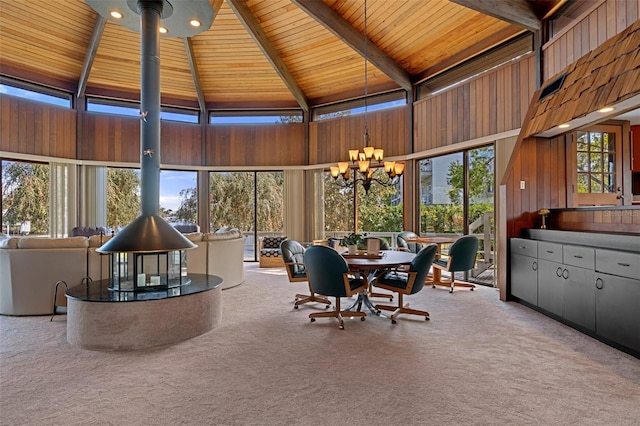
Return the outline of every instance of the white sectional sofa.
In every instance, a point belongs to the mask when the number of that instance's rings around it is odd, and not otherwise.
[[[193,273],[200,273],[220,276],[223,280],[222,290],[241,285],[244,281],[244,254],[245,238],[236,228],[223,228],[211,233],[197,233],[183,234],[199,247],[186,251],[188,270]]]
[[[12,238],[0,239],[0,315],[47,315],[53,313],[54,288],[57,281],[65,281],[69,287],[80,285],[89,276],[92,280],[107,279],[109,272],[109,257],[98,253],[96,249],[112,236],[95,236],[88,237],[73,237],[57,239],[45,238]],[[244,283],[244,251],[245,237],[236,229],[225,228],[213,233],[200,233],[184,234],[198,247],[187,251],[187,267],[189,273],[196,273],[217,275],[223,278],[223,290]],[[64,286],[59,285],[56,305],[65,306],[66,302]]]
[[[0,246],[0,314],[7,315],[44,315],[53,313],[54,290],[58,281],[65,281],[69,287],[79,285],[87,275],[87,259],[88,239],[84,237],[72,237],[60,239],[23,238],[12,238],[3,240]],[[59,306],[66,306],[65,287],[60,284],[55,302]]]

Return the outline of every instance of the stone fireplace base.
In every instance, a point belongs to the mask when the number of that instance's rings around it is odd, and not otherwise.
[[[221,320],[221,279],[216,276],[197,274],[190,274],[191,284],[174,290],[172,296],[166,291],[135,293],[110,291],[105,280],[90,283],[89,287],[82,285],[70,289],[67,293],[67,339],[70,344],[83,349],[99,351],[125,351],[145,349],[174,344],[203,334],[218,326]]]

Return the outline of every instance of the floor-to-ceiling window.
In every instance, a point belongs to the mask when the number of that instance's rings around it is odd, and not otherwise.
[[[463,198],[464,196],[462,182],[456,182],[455,177],[463,162],[463,152],[455,153],[421,160],[418,164],[419,176],[420,218],[420,234],[462,234],[464,226]]]
[[[269,235],[283,235],[284,221],[284,194],[283,173],[278,171],[269,171],[265,172],[211,172],[209,179],[210,227],[212,231],[224,227],[236,227],[247,237],[245,248],[245,260],[257,261],[257,250],[260,236]]]
[[[471,272],[472,278],[483,279],[493,284],[492,268],[494,263],[494,219],[493,221],[495,176],[494,169],[494,146],[484,146],[478,148],[425,159],[419,161],[420,232],[423,234],[452,235],[473,234],[479,238],[479,250],[476,268]],[[486,278],[479,277],[486,271]]]
[[[160,207],[159,212],[160,216],[172,223],[183,224],[198,224],[198,202],[197,179],[197,172],[190,171],[160,170],[160,194],[159,201]]]
[[[117,231],[123,228],[135,219],[140,213],[140,170],[131,168],[108,168],[107,173],[107,226],[113,230]]]
[[[12,234],[27,235],[49,235],[50,219],[49,203],[50,195],[49,191],[50,175],[50,168],[48,164],[18,161],[10,161],[2,160],[1,167],[2,204],[1,208],[2,216],[2,231],[8,235]]]
[[[331,176],[329,172],[323,172],[324,191],[323,195],[324,201],[323,205],[324,227],[323,229],[325,233],[324,238],[338,235],[343,235],[346,233],[353,232],[354,228],[354,209],[353,186],[349,186],[339,185]]]

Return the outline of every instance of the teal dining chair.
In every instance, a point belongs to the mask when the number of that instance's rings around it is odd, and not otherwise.
[[[293,283],[302,282],[309,282],[303,260],[305,249],[298,241],[287,239],[280,243],[280,250],[289,281]],[[308,303],[319,303],[327,305],[331,304],[330,300],[325,297],[316,295],[311,289],[308,283],[310,294],[295,294],[294,309],[298,309],[300,305]]]
[[[456,280],[455,273],[468,271],[474,268],[479,243],[477,237],[472,235],[464,235],[456,240],[449,248],[447,255],[439,258],[434,261],[433,266],[434,267],[444,271],[450,272],[451,276],[450,280],[441,280],[437,283],[433,283],[433,289],[437,285],[449,287],[449,293],[453,292],[455,287],[460,287],[469,288],[472,292],[476,285],[467,282]]]
[[[340,329],[344,329],[344,323],[343,316],[354,317],[360,317],[363,322],[367,313],[359,311],[342,311],[340,301],[341,297],[349,297],[367,289],[367,282],[362,276],[349,272],[349,268],[344,258],[335,250],[327,246],[311,246],[305,250],[303,259],[310,286],[312,292],[329,297],[335,297],[334,310],[327,312],[316,312],[309,315],[311,322],[322,317],[335,317],[338,321]]]
[[[408,314],[424,316],[425,320],[429,320],[430,316],[429,312],[410,308],[408,303],[403,304],[403,295],[412,295],[422,290],[426,282],[428,273],[435,258],[437,250],[437,244],[429,244],[421,249],[415,257],[405,272],[397,271],[383,272],[376,277],[374,284],[375,286],[398,293],[398,302],[396,306],[379,304],[375,305],[375,309],[382,310],[393,311],[390,318],[394,325],[398,316],[402,314]]]

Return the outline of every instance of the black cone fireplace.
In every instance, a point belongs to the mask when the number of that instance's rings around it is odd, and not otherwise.
[[[175,0],[175,8],[167,0],[84,0],[105,18],[114,23],[111,13],[122,18],[124,22],[116,22],[141,33],[141,128],[140,132],[141,168],[141,215],[96,251],[110,255],[109,278],[86,282],[67,290],[67,340],[71,344],[84,349],[106,351],[137,350],[173,344],[206,333],[221,322],[221,278],[215,275],[186,273],[185,251],[195,246],[159,216],[160,126],[160,90],[159,25],[168,26],[172,36],[187,37],[209,28],[213,19],[213,10],[208,0]],[[189,28],[189,21],[199,18],[203,25],[196,31]]]
[[[141,215],[97,251],[111,255],[110,268],[111,289],[119,291],[133,291],[162,290],[188,284],[189,280],[186,275],[186,257],[183,251],[196,246],[159,216],[160,132],[160,72],[159,31],[161,18],[169,18],[173,13],[173,8],[169,2],[156,0],[130,0],[126,4],[140,16],[140,48],[141,77],[140,104]]]

